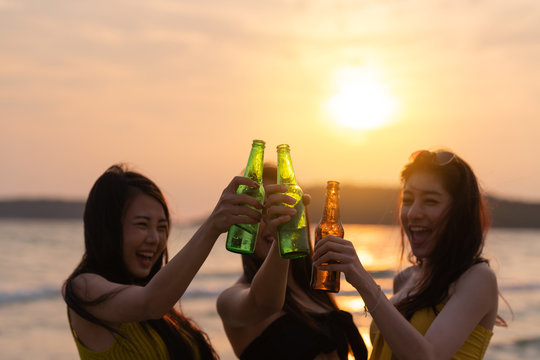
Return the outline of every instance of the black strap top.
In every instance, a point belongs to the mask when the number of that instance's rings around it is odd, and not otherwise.
[[[296,318],[288,314],[281,316],[272,323],[255,339],[248,345],[240,357],[241,360],[260,360],[271,359],[310,360],[322,353],[327,353],[336,350],[340,359],[346,360],[348,356],[349,346],[357,360],[367,359],[367,349],[357,328],[353,321],[352,315],[347,312],[339,310],[335,310],[330,312],[321,314],[309,314],[319,327],[320,331],[313,328]]]

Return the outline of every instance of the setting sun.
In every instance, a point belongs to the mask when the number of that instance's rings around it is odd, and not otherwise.
[[[344,126],[349,128],[366,130],[380,127],[389,122],[396,109],[396,100],[389,92],[384,84],[378,79],[374,70],[365,68],[343,68],[337,74],[337,93],[328,100],[326,104],[326,109],[335,121]]]

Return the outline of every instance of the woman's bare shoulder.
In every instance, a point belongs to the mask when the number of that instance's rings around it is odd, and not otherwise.
[[[218,296],[216,305],[217,303],[218,312],[223,309],[223,305],[227,304],[231,298],[235,298],[239,293],[249,288],[249,284],[243,275],[233,284],[229,287],[222,291]]]
[[[393,281],[393,293],[396,294],[411,277],[414,273],[416,268],[414,265],[406,268],[395,275]]]
[[[94,273],[82,273],[73,278],[71,282],[72,288],[77,296],[86,301],[91,301],[107,293],[130,286],[111,282],[102,276]]]
[[[456,288],[464,287],[469,288],[475,288],[482,287],[491,288],[496,292],[497,286],[497,280],[496,275],[492,268],[486,263],[479,263],[472,266],[463,273],[455,283]]]

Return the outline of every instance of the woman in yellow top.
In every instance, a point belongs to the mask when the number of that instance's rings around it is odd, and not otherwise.
[[[406,234],[410,248],[409,259],[412,265],[394,277],[394,295],[388,300],[360,262],[353,246],[348,240],[328,236],[317,244],[314,254],[314,264],[321,269],[342,271],[348,281],[358,290],[374,320],[371,330],[373,348],[370,359],[482,359],[492,334],[493,327],[497,322],[504,323],[497,315],[498,305],[498,289],[496,277],[488,262],[482,255],[483,245],[489,222],[487,211],[474,173],[465,161],[449,151],[423,151],[415,152],[401,173],[402,189],[400,216],[402,235],[402,254],[405,244]]]
[[[235,177],[224,191],[213,212],[179,253],[168,262],[167,241],[170,229],[170,215],[164,196],[154,182],[139,173],[128,170],[124,166],[114,165],[98,178],[91,190],[85,206],[84,217],[85,252],[80,263],[66,281],[63,288],[63,295],[68,307],[68,318],[81,359],[218,359],[206,335],[178,310],[174,308],[210,252],[219,235],[236,223],[256,223],[261,219],[258,211],[237,204],[244,203],[261,210],[262,205],[256,200],[246,195],[235,194],[239,184],[257,187],[257,183],[245,177]]]

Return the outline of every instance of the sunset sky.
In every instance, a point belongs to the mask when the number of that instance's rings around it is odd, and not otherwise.
[[[276,160],[276,145],[288,142],[298,179],[302,184],[324,186],[326,180],[397,187],[400,169],[414,150],[441,147],[452,149],[470,163],[488,193],[513,199],[540,202],[540,2],[536,0],[448,1],[418,0],[358,1],[250,1],[246,0],[154,1],[116,1],[0,0],[0,199],[45,197],[84,200],[97,177],[112,163],[125,162],[154,179],[165,192],[178,219],[190,219],[209,212],[232,177],[245,167],[252,139],[266,140],[266,160]]]

